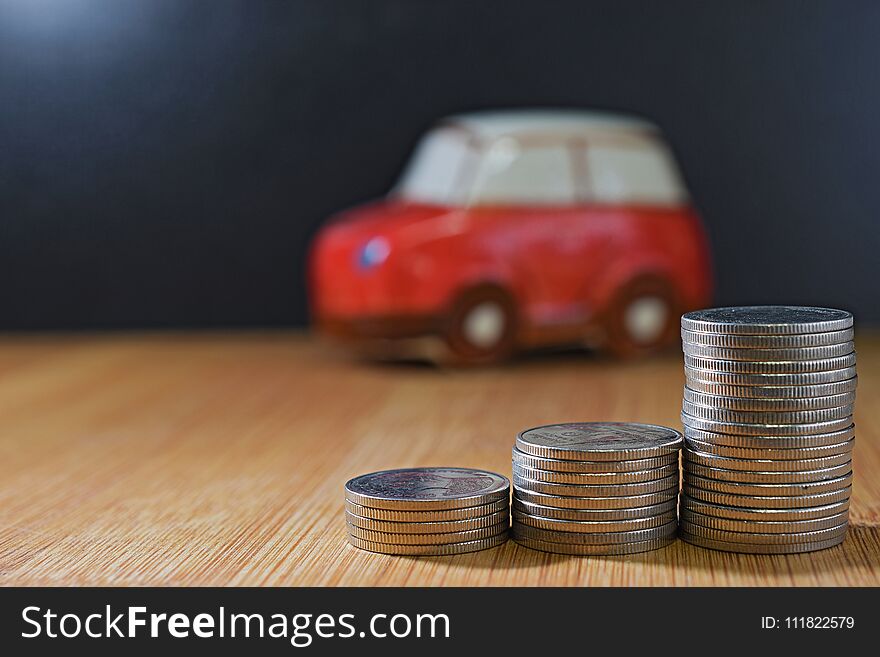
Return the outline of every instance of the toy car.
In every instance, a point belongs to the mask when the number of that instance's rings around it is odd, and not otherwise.
[[[593,112],[523,110],[475,113],[447,118],[425,135],[400,181],[387,198],[345,211],[324,226],[315,239],[310,256],[311,312],[320,332],[343,339],[396,341],[423,336],[440,337],[455,360],[468,364],[498,361],[523,348],[584,342],[626,356],[651,352],[677,341],[680,313],[707,305],[712,292],[709,249],[702,225],[691,204],[671,154],[655,125],[637,118]]]

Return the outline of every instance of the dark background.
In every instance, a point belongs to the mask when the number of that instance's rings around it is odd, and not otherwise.
[[[173,657],[207,653],[287,656],[301,652],[313,656],[367,653],[387,656],[447,657],[451,654],[547,654],[549,645],[574,645],[594,636],[623,637],[630,654],[655,654],[659,641],[669,641],[670,628],[682,625],[682,610],[686,608],[687,640],[701,646],[718,645],[719,637],[733,654],[855,654],[875,637],[876,588],[764,588],[666,588],[645,586],[621,588],[578,588],[318,587],[314,588],[206,587],[116,587],[0,588],[0,641],[14,654],[86,653],[93,657],[156,655]],[[22,610],[31,605],[41,610],[28,612],[32,620],[49,610],[58,615],[73,613],[83,620],[91,613],[127,615],[129,606],[146,606],[147,613],[185,614],[191,619],[203,612],[219,620],[220,614],[263,614],[266,628],[279,620],[270,616],[279,613],[288,618],[288,638],[257,638],[256,622],[251,637],[230,637],[229,621],[225,626],[226,638],[171,638],[162,622],[154,639],[140,626],[135,638],[90,638],[82,634],[73,640],[59,636],[59,617],[52,620],[53,639],[43,632],[36,638],[22,638],[21,633],[33,633],[36,628],[22,619]],[[355,616],[344,620],[365,631],[374,614],[406,613],[412,620],[419,614],[446,614],[449,618],[450,638],[426,638],[430,627],[425,623],[421,638],[319,637],[316,630],[317,616],[322,613]],[[825,618],[842,616],[854,618],[853,629],[787,629],[784,618]],[[306,631],[314,640],[300,652],[290,644],[294,614],[312,614]],[[528,599],[520,626],[509,631],[512,605],[504,601]],[[778,620],[776,629],[760,629],[764,615]],[[92,622],[93,633],[106,632],[106,623]],[[323,632],[347,633],[344,627],[329,628],[325,619]],[[375,628],[383,633],[387,618],[379,618]],[[116,627],[127,634],[125,617]],[[68,620],[65,631],[72,632],[75,624]],[[731,568],[747,568],[731,559]]]
[[[622,109],[647,115],[665,128],[710,231],[716,258],[719,304],[776,302],[825,304],[852,309],[861,320],[879,321],[880,153],[876,126],[880,112],[880,4],[868,2],[422,2],[406,0],[284,2],[256,0],[0,0],[0,329],[279,325],[300,324],[307,318],[303,274],[307,242],[328,213],[387,191],[424,128],[441,115],[472,109],[526,105]]]

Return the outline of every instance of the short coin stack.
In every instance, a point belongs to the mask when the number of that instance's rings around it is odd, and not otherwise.
[[[852,314],[822,307],[759,306],[710,309],[684,314],[681,322],[686,378],[682,414],[685,433],[680,534],[684,541],[712,549],[763,554],[808,552],[837,545],[845,539],[852,479],[851,456],[854,439],[853,410],[856,380]]]
[[[512,536],[520,545],[541,551],[574,555],[615,555],[642,552],[663,547],[674,541],[677,526],[676,505],[679,488],[679,453],[683,440],[680,432],[661,426],[630,423],[571,423],[537,427],[519,433],[512,453],[514,490]]]
[[[509,524],[509,481],[503,476],[490,472],[465,468],[436,468],[432,467],[381,471],[360,476],[348,481],[345,486],[345,511],[349,541],[356,547],[369,551],[395,555],[443,556],[477,551],[501,545],[506,541]]]

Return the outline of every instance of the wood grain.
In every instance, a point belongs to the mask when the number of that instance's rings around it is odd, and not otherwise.
[[[879,585],[880,575],[880,335],[862,332],[857,342],[860,372],[852,527],[844,546],[800,556],[749,556],[707,551],[679,542],[664,550],[628,557],[582,558],[548,555],[512,544],[482,553],[440,558],[398,558],[361,552],[345,543],[342,484],[351,476],[378,469],[440,464],[482,467],[510,475],[510,447],[516,430],[543,423],[572,420],[634,420],[679,426],[682,358],[674,354],[643,362],[617,363],[583,355],[534,358],[489,371],[444,371],[409,365],[368,365],[328,351],[304,335],[293,333],[7,337],[0,339],[0,584],[14,585]]]

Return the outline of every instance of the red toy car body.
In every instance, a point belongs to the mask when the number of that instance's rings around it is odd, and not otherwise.
[[[519,348],[581,341],[603,345],[621,356],[650,352],[677,340],[680,313],[707,305],[711,296],[710,257],[702,225],[690,203],[671,156],[654,125],[638,119],[585,112],[522,111],[471,114],[445,120],[425,137],[401,183],[388,198],[343,212],[321,230],[309,255],[312,314],[321,332],[342,338],[393,340],[431,335],[441,337],[458,361],[485,362],[500,360]]]

